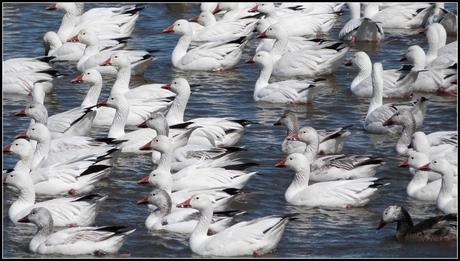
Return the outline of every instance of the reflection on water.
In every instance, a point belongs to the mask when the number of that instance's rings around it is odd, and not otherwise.
[[[145,48],[157,50],[153,55],[156,59],[143,77],[132,77],[130,85],[134,87],[150,83],[168,83],[175,77],[186,77],[191,84],[200,84],[192,88],[192,93],[185,115],[186,119],[211,116],[229,116],[248,119],[256,122],[247,129],[239,144],[249,150],[241,154],[243,159],[261,164],[249,170],[258,172],[243,190],[246,194],[237,198],[229,208],[248,211],[237,220],[246,220],[272,214],[299,214],[288,226],[277,250],[265,257],[432,257],[455,257],[457,249],[454,245],[438,244],[401,244],[394,239],[395,225],[391,224],[379,231],[375,229],[379,221],[381,213],[387,206],[395,204],[405,206],[412,216],[415,222],[440,213],[433,203],[426,203],[413,200],[406,195],[405,189],[412,176],[406,170],[397,167],[402,158],[395,153],[395,143],[399,137],[386,137],[365,133],[362,124],[368,109],[369,99],[353,96],[349,89],[351,81],[358,71],[356,67],[339,66],[338,71],[316,86],[312,104],[287,106],[253,102],[254,85],[259,73],[259,67],[241,62],[235,69],[223,72],[185,72],[172,68],[170,56],[179,36],[162,34],[161,30],[181,18],[189,18],[199,13],[199,4],[190,4],[185,7],[172,4],[148,4],[141,14],[128,48]],[[298,114],[300,126],[309,125],[322,129],[332,129],[354,123],[350,136],[344,148],[344,153],[369,154],[385,158],[386,163],[376,174],[392,184],[385,187],[367,207],[339,210],[311,209],[289,205],[285,202],[284,193],[293,178],[292,170],[274,168],[276,161],[285,157],[280,150],[286,131],[284,127],[272,125],[286,110],[290,110]],[[135,182],[152,170],[151,156],[147,155],[115,155],[115,166],[109,179],[99,183],[96,192],[110,196],[102,206],[96,219],[96,225],[110,225],[121,224],[136,228],[135,232],[127,240],[120,252],[129,253],[134,257],[199,257],[190,252],[187,236],[162,232],[148,232],[144,225],[148,212],[147,207],[136,205],[136,200],[149,192],[152,188],[140,185]],[[19,57],[35,57],[43,54],[42,37],[49,30],[57,30],[63,13],[45,11],[46,4],[5,4],[3,11],[4,59]],[[381,61],[385,69],[400,68],[399,56],[410,46],[416,44],[427,50],[427,42],[424,36],[415,31],[410,34],[386,30],[384,43],[378,45],[363,43],[353,46],[346,58],[361,50],[366,51],[374,62]],[[50,116],[80,105],[89,86],[69,83],[78,73],[75,68],[75,63],[56,63],[55,66],[64,76],[56,80],[53,92],[45,100]],[[40,257],[29,252],[28,244],[35,230],[33,227],[14,226],[7,216],[9,206],[17,196],[12,190],[5,188],[3,210],[3,248],[5,257]],[[440,130],[456,130],[456,97],[428,95],[430,100],[423,129],[427,133]],[[16,133],[27,128],[30,120],[26,118],[12,118],[11,114],[23,108],[32,97],[3,97],[3,118],[4,144],[11,142]],[[115,79],[113,76],[103,76],[104,84],[100,99],[106,98]],[[346,11],[340,18],[328,38],[335,39],[341,27],[349,17]],[[252,39],[241,60],[253,55],[258,40]],[[11,168],[18,159],[11,155],[3,155],[4,168]],[[105,137],[108,128],[94,128],[91,132],[91,137]],[[113,4],[87,4],[87,9],[97,6],[114,6]],[[281,77],[274,77],[272,81],[287,80]],[[449,4],[448,9],[456,8],[455,4]],[[384,102],[394,102],[400,99],[392,99]],[[456,40],[450,37],[447,42]]]

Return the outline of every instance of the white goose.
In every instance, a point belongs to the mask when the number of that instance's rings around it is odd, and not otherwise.
[[[379,4],[380,9],[372,16],[372,20],[381,23],[382,28],[395,29],[412,29],[421,28],[426,21],[428,16],[432,11],[432,7],[428,4],[423,3],[419,4],[408,4],[402,5],[398,4],[387,6]]]
[[[340,12],[345,4],[343,3],[299,3],[301,2],[293,3],[287,3],[285,2],[280,4],[279,7],[280,8],[293,10],[299,12],[316,14],[314,13],[327,13]]]
[[[86,227],[77,227],[64,229],[53,233],[53,226],[55,221],[49,211],[46,208],[40,207],[31,210],[29,214],[20,219],[19,222],[26,223],[33,223],[38,227],[38,231],[32,239],[29,245],[29,250],[34,253],[43,254],[77,255],[92,254],[97,255],[112,254],[117,252],[121,247],[127,236],[136,230],[135,229],[127,231],[125,226]]]
[[[222,2],[217,5],[213,11],[213,15],[214,14],[221,11],[226,11],[221,20],[224,21],[233,21],[254,15],[249,11],[257,4],[255,3],[238,3]]]
[[[193,41],[220,42],[226,42],[238,39],[250,35],[256,26],[257,20],[253,18],[241,19],[233,21],[221,21],[217,22],[215,17],[212,13],[208,11],[209,12],[201,12],[199,16],[191,20],[198,22],[203,28],[193,28],[192,42]],[[193,27],[193,23],[189,24]]]
[[[223,168],[204,167],[196,165],[191,165],[185,168],[184,168],[172,175],[172,191],[184,190],[185,189],[196,189],[229,188],[234,188],[241,189],[256,172],[247,173],[243,171],[233,170],[227,170]],[[149,174],[138,182],[141,184],[147,181],[152,185],[155,183],[149,180],[154,179],[156,175],[163,176],[171,176],[171,167],[173,152],[172,147],[173,147],[169,138],[163,135],[158,135],[148,144],[153,149],[161,153],[161,157],[157,168]]]
[[[101,179],[106,177],[110,174],[111,158],[109,155],[118,150],[113,150],[102,156],[98,157],[90,155],[90,156],[78,158],[77,160],[71,160],[46,166],[39,165],[30,171],[30,178],[34,185],[34,190],[37,195],[55,196],[58,195],[79,195],[89,193],[95,188],[95,184]],[[10,152],[19,156],[19,160],[15,165],[14,170],[22,171],[24,169],[26,172],[31,168],[34,150],[32,145],[26,139],[17,139],[11,144],[7,145],[3,148],[3,152]]]
[[[211,236],[208,236],[208,230],[210,226],[213,214],[212,199],[204,194],[196,194],[176,206],[182,208],[187,208],[191,207],[200,211],[200,218],[191,235],[189,241],[191,250],[196,253],[203,256],[240,256],[249,255],[260,256],[272,251],[276,247],[282,236],[285,228],[288,222],[293,219],[292,215],[284,216],[270,216],[259,218],[249,221],[244,221],[236,224]]]
[[[67,61],[79,61],[82,56],[84,55],[85,45],[81,43],[77,42],[62,42],[59,37],[55,32],[50,31],[45,34],[43,38],[45,47],[45,52],[47,56],[54,57],[50,60],[54,62]],[[108,51],[121,49],[125,47],[126,45],[127,38],[116,38],[118,39],[100,40],[99,46],[100,50],[98,51],[106,50]]]
[[[94,68],[103,74],[117,74],[116,68],[109,66],[102,66],[109,59],[113,53],[123,53],[129,58],[131,65],[131,75],[142,75],[151,63],[152,61],[152,56],[147,51],[127,50],[120,50],[112,51],[106,50],[100,51],[100,44],[97,36],[92,29],[83,29],[74,36],[68,39],[67,41],[74,42],[80,42],[86,45],[84,53],[77,64],[77,68],[81,73],[90,68]]]
[[[171,57],[173,66],[182,70],[203,70],[207,71],[212,70],[223,70],[232,68],[239,62],[244,48],[248,42],[247,37],[242,37],[236,40],[228,42],[212,42],[201,45],[191,50],[187,51],[192,40],[193,34],[192,28],[187,20],[181,19],[163,30],[163,33],[174,33],[182,35],[172,53]]]
[[[372,83],[373,93],[365,120],[364,121],[364,128],[367,132],[379,134],[384,134],[386,133],[393,134],[401,132],[401,127],[397,126],[393,126],[383,125],[389,119],[396,113],[401,110],[414,108],[414,103],[391,104],[393,103],[383,104],[383,68],[381,63],[374,63],[372,73]]]
[[[192,234],[194,227],[198,224],[198,219],[196,211],[188,211],[188,209],[184,209],[184,211],[178,211],[170,212],[173,206],[172,203],[171,198],[167,192],[161,189],[154,189],[149,195],[137,201],[137,204],[151,204],[158,207],[155,211],[151,212],[145,221],[145,225],[148,230],[164,230],[176,233]],[[235,216],[245,213],[241,211],[226,211],[224,212],[219,212],[220,215],[214,214],[212,222],[208,233],[213,234],[222,230],[229,226],[233,220]]]
[[[131,106],[129,102],[123,94],[114,94],[110,95],[108,99],[98,102],[98,106],[107,106],[115,109],[116,110],[111,127],[110,128],[107,136],[111,143],[118,143],[118,147],[122,153],[147,153],[147,151],[139,150],[140,147],[148,142],[157,135],[156,131],[152,129],[148,128],[143,128],[139,129],[126,133],[125,131],[125,127],[130,111]]]
[[[47,93],[51,92],[53,85],[53,79],[60,75],[57,71],[52,69],[52,68],[47,62],[50,58],[47,57],[43,58],[16,58],[7,60],[2,62],[3,67],[2,88],[2,93],[9,94],[30,95],[34,87],[39,85],[42,86]]]
[[[362,42],[362,41],[371,42],[378,42],[383,41],[384,37],[384,32],[381,23],[377,21],[373,20],[373,16],[377,13],[379,8],[378,4],[372,3],[367,4],[364,11],[364,17],[361,18],[361,8],[360,3],[347,3],[351,13],[351,18],[343,27],[339,33],[339,39],[344,40],[351,41],[351,43]]]
[[[331,130],[317,130],[317,134],[319,135],[320,139],[319,149],[318,153],[319,155],[340,153],[342,150],[345,142],[352,132],[346,130],[354,125],[348,125],[340,128],[335,129]],[[306,144],[300,141],[289,139],[293,134],[299,131],[299,126],[297,116],[292,112],[288,111],[283,114],[283,116],[274,123],[275,126],[280,125],[285,125],[287,128],[287,134],[282,144],[282,151],[286,154],[290,154],[295,152],[300,153],[304,153],[306,149]]]
[[[283,104],[302,103],[312,103],[312,92],[311,88],[315,87],[316,82],[315,80],[311,81],[307,80],[302,81],[298,80],[288,80],[269,83],[269,80],[273,70],[273,59],[269,52],[262,51],[255,54],[254,57],[246,61],[246,63],[252,63],[256,62],[262,65],[262,69],[256,82],[253,97],[256,102],[283,103]]]
[[[285,198],[288,203],[295,205],[300,205],[312,207],[335,208],[343,208],[360,207],[365,205],[370,201],[370,197],[374,195],[382,184],[377,183],[378,178],[372,177],[346,180],[319,182],[309,186],[310,172],[310,160],[305,156],[299,153],[294,153],[289,155],[286,159],[280,161],[275,165],[278,167],[283,167],[287,166],[296,172],[294,178],[285,193]]]
[[[247,120],[227,117],[223,118],[211,117],[196,118],[190,120],[184,121],[184,114],[189,97],[191,93],[190,86],[187,80],[183,78],[175,78],[172,83],[162,87],[176,93],[176,97],[166,116],[167,121],[170,128],[192,128],[198,126],[203,127],[194,131],[201,134],[193,134],[189,143],[224,147],[232,146],[238,142],[242,135],[245,127],[251,124],[251,122]],[[214,140],[214,144],[209,142],[209,136]]]
[[[427,135],[424,132],[418,131],[412,134],[411,144],[414,150],[421,153],[425,154],[429,159],[442,158],[448,160],[450,164],[457,166],[458,159],[457,158],[458,150],[457,131],[445,132],[434,132]],[[436,139],[441,139],[441,141],[436,141]],[[453,136],[455,139],[450,138]]]
[[[278,24],[275,24],[268,27],[264,33],[258,35],[259,38],[268,37],[278,39],[270,53],[272,54],[275,63],[273,73],[276,76],[299,76],[316,77],[321,75],[325,75],[333,73],[339,64],[341,60],[350,48],[346,47],[335,49],[330,49],[326,48],[315,50],[311,50],[306,48],[291,52],[285,53],[287,42],[286,33],[283,27]]]
[[[428,42],[428,49],[426,53],[426,64],[431,68],[445,68],[450,66],[458,61],[457,55],[458,51],[458,41],[455,41],[447,45],[446,44],[447,39],[447,35],[446,31],[443,26],[438,23],[434,23],[430,25],[426,31],[426,35]]]
[[[432,173],[436,174],[435,172],[420,170],[418,169],[426,165],[430,162],[428,157],[422,153],[412,151],[407,154],[409,154],[409,158],[401,163],[398,167],[409,167],[415,171],[413,177],[406,187],[406,192],[410,197],[418,200],[429,201],[435,202],[439,194],[441,187],[442,181],[443,180],[439,178],[433,181],[429,182],[430,176],[433,176]]]
[[[449,164],[447,160],[443,159],[435,159],[428,164],[418,169],[423,170],[431,170],[436,172],[442,175],[442,183],[441,187],[440,192],[436,200],[438,209],[442,211],[447,214],[453,213],[457,213],[458,205],[458,181],[454,177],[454,168]]]
[[[29,175],[30,169],[22,168],[8,173],[4,179],[4,183],[13,186],[19,190],[19,198],[13,202],[8,211],[8,215],[11,221],[16,223],[22,218],[29,213],[31,209],[38,207],[44,207],[49,210],[55,222],[54,226],[86,226],[94,223],[96,214],[96,205],[105,200],[107,196],[103,197],[96,195],[90,195],[77,198],[58,198],[46,201],[35,203],[35,192],[33,183]]]
[[[61,10],[65,12],[61,24],[57,33],[60,39],[64,43],[70,37],[78,33],[81,29],[88,28],[94,29],[97,33],[100,39],[110,39],[130,36],[134,29],[135,23],[139,15],[138,11],[143,9],[143,7],[138,5],[128,5],[117,8],[94,8],[82,14],[83,9],[75,3],[66,3],[62,2],[50,5],[46,10]]]
[[[342,179],[353,179],[374,176],[378,167],[383,165],[385,161],[379,158],[373,157],[369,155],[330,155],[317,158],[320,138],[316,130],[311,127],[303,127],[298,132],[293,134],[291,138],[299,140],[307,144],[306,150],[304,154],[312,164],[312,171],[311,181],[328,181]]]
[[[444,4],[442,3],[434,3],[434,9],[432,14],[428,19],[427,24],[428,22],[428,25],[432,23],[440,23],[445,29],[448,35],[456,36],[457,34],[457,15],[454,13],[444,8]]]

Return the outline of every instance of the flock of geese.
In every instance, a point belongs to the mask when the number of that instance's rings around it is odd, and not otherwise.
[[[154,190],[136,203],[148,205],[151,212],[144,223],[148,229],[190,234],[190,247],[193,252],[205,256],[221,256],[262,255],[274,250],[281,239],[286,226],[296,215],[273,215],[233,224],[233,219],[245,212],[227,208],[255,173],[245,169],[255,165],[234,156],[243,149],[236,146],[250,120],[227,117],[183,119],[193,85],[183,78],[176,78],[166,84],[148,84],[129,89],[131,75],[142,75],[154,60],[148,50],[124,49],[144,6],[136,4],[110,8],[95,8],[85,11],[83,3],[54,3],[46,9],[64,12],[59,31],[44,34],[47,57],[17,58],[3,61],[2,93],[32,96],[32,102],[14,115],[31,117],[29,128],[14,137],[14,141],[2,149],[19,157],[14,169],[4,170],[3,183],[16,189],[20,195],[8,209],[8,216],[14,224],[33,223],[39,228],[28,246],[33,253],[74,255],[87,254],[103,255],[117,253],[133,229],[122,226],[93,226],[98,208],[109,197],[94,193],[100,180],[110,178],[114,155],[121,153],[151,153],[155,169],[137,183],[153,186]],[[379,228],[390,222],[398,222],[396,236],[399,241],[440,241],[457,240],[457,131],[440,131],[428,134],[418,131],[423,124],[428,98],[410,100],[415,91],[457,96],[457,41],[446,45],[447,34],[457,34],[457,16],[444,8],[443,3],[284,3],[277,5],[270,3],[202,3],[200,15],[189,20],[179,19],[162,32],[180,35],[171,57],[172,65],[181,70],[216,71],[228,70],[238,64],[249,41],[259,37],[255,54],[245,62],[262,66],[252,95],[256,102],[288,104],[312,102],[311,89],[322,85],[321,76],[333,74],[355,42],[382,42],[386,30],[411,29],[425,33],[429,46],[426,52],[418,45],[410,46],[402,57],[412,63],[399,69],[384,69],[381,62],[373,63],[365,52],[356,52],[346,64],[359,66],[359,72],[350,84],[353,95],[370,98],[370,103],[363,127],[368,133],[400,135],[395,148],[398,154],[408,157],[400,166],[407,167],[414,176],[407,186],[407,195],[418,200],[435,202],[444,215],[431,218],[414,225],[409,213],[401,206],[389,206],[383,213]],[[385,160],[369,155],[348,155],[340,154],[350,132],[346,126],[331,130],[321,130],[308,126],[300,127],[295,114],[287,111],[274,125],[285,125],[288,134],[280,147],[287,157],[276,162],[276,167],[286,167],[296,173],[284,195],[287,204],[323,208],[348,208],[366,206],[388,183],[374,176]],[[73,61],[80,74],[70,82],[88,84],[90,89],[79,107],[49,116],[43,99],[53,91],[53,79],[60,75],[51,65],[62,61]],[[352,17],[340,31],[338,40],[324,40],[340,13],[347,11],[347,5]],[[99,100],[104,75],[117,75],[107,100]],[[88,137],[92,126],[111,126],[105,138]],[[384,104],[383,99],[390,97],[407,98],[407,102]],[[271,75],[293,78],[276,82],[270,81]],[[53,199],[36,202],[36,195]],[[306,76],[312,80],[297,80],[293,76]],[[54,227],[66,227],[56,232]]]

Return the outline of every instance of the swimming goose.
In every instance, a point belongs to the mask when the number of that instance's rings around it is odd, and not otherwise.
[[[195,118],[190,120],[184,121],[184,114],[189,97],[191,93],[190,86],[187,80],[183,78],[175,78],[170,85],[168,84],[162,87],[175,93],[176,97],[166,115],[167,122],[170,128],[177,128],[181,129],[186,128],[192,128],[200,125],[202,128],[197,129],[191,137],[189,143],[193,144],[212,145],[210,146],[227,147],[232,146],[238,142],[247,126],[253,122],[247,120],[228,117],[221,118],[215,117],[209,117]],[[209,136],[214,140],[214,144],[209,142]]]
[[[55,32],[49,31],[44,35],[43,39],[45,47],[45,55],[54,57],[50,60],[54,62],[69,61],[79,61],[82,56],[84,55],[85,45],[79,42],[62,42],[59,37]],[[114,50],[118,50],[126,47],[127,38],[115,38],[117,39],[100,40],[99,45],[99,51],[105,50],[109,51]]]
[[[360,178],[348,180],[330,181],[319,182],[309,186],[310,172],[310,160],[305,156],[299,153],[289,154],[286,159],[278,161],[276,167],[289,167],[295,171],[295,176],[291,184],[285,192],[285,200],[289,203],[295,205],[300,205],[312,207],[341,208],[360,207],[366,205],[369,201],[371,196],[375,194],[381,184],[376,182],[378,179],[374,177]]]
[[[414,116],[409,110],[405,110],[401,111],[396,111],[395,114],[388,118],[381,126],[390,126],[395,125],[402,126],[401,136],[399,138],[396,145],[396,150],[399,155],[408,155],[409,147],[411,140],[412,135],[416,130],[416,124]]]
[[[46,164],[41,164],[30,170],[30,179],[32,180],[35,192],[38,195],[54,196],[59,195],[79,195],[89,193],[95,188],[95,184],[101,179],[106,177],[110,174],[111,160],[110,154],[118,150],[115,149],[102,156],[95,156],[91,155],[78,158],[46,166],[41,166]],[[10,152],[19,156],[19,160],[15,164],[14,170],[20,171],[23,170],[27,172],[31,167],[34,151],[33,147],[30,142],[24,139],[17,139],[12,143],[3,147],[3,153]]]
[[[240,222],[211,236],[208,236],[208,230],[210,226],[213,214],[212,199],[204,194],[196,194],[188,199],[177,205],[177,207],[184,208],[193,208],[200,211],[200,218],[189,239],[190,247],[193,252],[203,256],[240,256],[249,255],[260,256],[272,251],[276,247],[282,236],[288,222],[293,219],[292,215],[284,216],[270,216],[259,218],[249,221]]]
[[[319,150],[318,155],[341,153],[340,152],[342,151],[344,144],[351,132],[346,130],[354,125],[348,125],[340,128],[335,129],[331,130],[326,130],[322,129],[317,131],[320,138]],[[299,126],[297,116],[292,112],[286,111],[280,119],[274,123],[275,126],[280,125],[285,125],[287,128],[287,134],[282,144],[282,151],[286,154],[290,154],[295,152],[300,153],[304,153],[306,149],[306,145],[304,142],[288,139],[293,134],[299,131]]]
[[[273,70],[273,59],[269,52],[262,51],[255,54],[254,57],[246,61],[246,63],[258,63],[262,65],[262,69],[256,82],[253,97],[256,102],[264,102],[290,104],[297,103],[312,103],[312,92],[311,88],[315,87],[316,82],[315,80],[311,81],[307,80],[302,81],[298,80],[288,80],[269,83],[269,80]]]
[[[19,222],[26,223],[34,223],[39,229],[32,239],[29,245],[29,250],[34,253],[43,254],[78,255],[90,254],[101,255],[111,253],[116,253],[121,247],[127,236],[136,230],[128,230],[123,226],[86,227],[67,228],[53,233],[53,226],[55,221],[49,211],[46,208],[40,207],[31,210],[29,214],[20,219]]]
[[[429,182],[430,175],[431,176],[437,175],[437,173],[429,171],[420,170],[418,169],[430,163],[429,158],[425,154],[413,151],[410,150],[408,159],[402,162],[399,166],[402,167],[410,167],[413,172],[413,177],[407,186],[406,191],[409,196],[418,200],[429,201],[435,202],[439,194],[441,187],[442,179],[439,178],[433,181]]]
[[[381,26],[386,29],[414,29],[423,27],[427,20],[427,16],[432,12],[432,7],[423,3],[419,4],[421,5],[416,4],[410,5],[411,4],[402,5],[398,4],[387,6],[379,4],[379,10],[372,16],[372,20],[381,23]]]
[[[216,21],[216,19],[212,13],[208,11],[209,12],[201,12],[199,16],[196,19],[197,22],[202,25],[202,28],[193,28],[192,41],[215,42],[226,42],[239,39],[239,38],[249,36],[252,32],[256,25],[257,19],[252,18],[240,19],[233,21]],[[188,23],[192,26],[194,23]]]
[[[168,193],[161,189],[155,189],[145,197],[137,201],[137,204],[151,204],[158,207],[155,211],[151,212],[145,221],[145,225],[148,230],[164,230],[176,233],[192,234],[194,227],[198,224],[198,219],[196,211],[189,211],[189,209],[184,209],[184,211],[177,211],[171,212],[172,207],[172,202]],[[208,233],[212,234],[220,231],[228,227],[234,219],[234,217],[245,213],[244,211],[226,211],[224,212],[220,212],[221,215],[214,214],[210,228]]]
[[[361,18],[361,12],[360,3],[347,3],[351,13],[351,18],[343,27],[339,33],[339,40],[345,40],[350,41],[353,43],[365,41],[368,42],[381,42],[384,38],[384,32],[381,23],[377,21],[373,20],[373,16],[377,13],[379,8],[378,4],[372,3],[367,4],[364,10],[364,17]]]
[[[457,140],[445,140],[438,143],[440,144],[433,145],[433,140],[444,134],[448,137],[449,133],[452,134],[457,135],[457,132],[434,132],[427,135],[424,132],[418,131],[412,134],[411,145],[415,151],[425,154],[429,159],[442,158],[448,160],[450,164],[457,166],[457,161],[458,145]]]
[[[410,103],[395,104],[393,103],[383,104],[383,68],[381,63],[374,63],[372,73],[372,81],[373,93],[365,120],[364,121],[364,128],[367,132],[379,134],[395,134],[401,132],[401,127],[392,125],[388,127],[390,125],[384,125],[385,122],[393,116],[397,112],[405,109],[409,109],[413,108],[414,104]]]
[[[457,213],[458,203],[458,180],[454,176],[455,170],[451,164],[445,159],[440,158],[432,160],[429,164],[427,164],[418,169],[421,170],[431,170],[436,172],[442,175],[442,183],[440,191],[436,201],[438,209],[442,211],[447,214]]]
[[[143,7],[139,5],[127,5],[115,8],[94,8],[83,13],[76,3],[66,3],[63,2],[50,5],[46,10],[62,10],[66,14],[63,16],[61,24],[57,33],[60,39],[64,43],[70,37],[78,33],[81,29],[88,28],[94,29],[100,39],[110,39],[124,37],[129,37],[134,29],[135,23],[139,15],[139,10],[143,10]]]
[[[400,241],[405,242],[430,242],[451,241],[455,241],[457,238],[457,215],[453,214],[433,217],[422,221],[415,225],[414,225],[411,217],[405,208],[395,205],[387,207],[383,213],[380,223],[377,229],[380,229],[389,223],[397,222],[396,238]]]
[[[429,25],[426,31],[426,35],[428,42],[428,49],[426,53],[426,64],[433,68],[445,68],[450,66],[453,64],[458,62],[457,54],[458,52],[458,42],[456,41],[446,45],[447,37],[446,31],[443,26],[438,23],[434,23]]]
[[[272,55],[274,62],[273,76],[297,76],[316,77],[321,75],[325,75],[333,73],[339,64],[341,60],[346,54],[349,49],[348,47],[335,47],[338,49],[330,49],[326,48],[315,50],[311,50],[307,48],[302,49],[292,52],[285,53],[287,42],[286,33],[284,30],[279,24],[275,24],[268,27],[264,33],[258,35],[259,38],[269,37],[278,39],[275,43],[273,48],[270,52]]]
[[[103,74],[117,74],[117,70],[111,66],[101,66],[106,61],[115,53],[123,53],[129,58],[131,65],[131,75],[142,75],[151,63],[153,59],[151,55],[146,51],[140,50],[118,50],[112,51],[106,50],[100,51],[100,44],[97,35],[90,29],[83,29],[75,35],[67,40],[69,42],[80,42],[86,45],[83,56],[79,60],[77,64],[77,68],[81,73],[90,68],[94,68]]]
[[[173,66],[182,70],[203,70],[207,71],[214,70],[223,70],[232,68],[239,62],[243,50],[249,41],[246,37],[242,37],[236,40],[228,42],[212,42],[203,44],[191,50],[187,51],[192,40],[193,32],[188,20],[180,19],[162,31],[165,33],[174,33],[182,35],[179,39],[171,57]]]
[[[352,58],[344,65],[349,65],[356,64],[360,70],[351,83],[350,89],[353,94],[360,97],[373,97],[372,70],[372,63],[368,55],[364,52],[361,51],[354,54]],[[401,97],[408,96],[412,90],[412,85],[416,80],[416,73],[410,72],[404,75],[404,71],[407,71],[405,67],[400,68],[402,69],[392,69],[383,71],[383,98],[394,97]],[[421,70],[424,68],[417,68],[417,70]]]
[[[256,172],[247,173],[243,171],[233,170],[227,170],[224,168],[204,167],[196,165],[189,165],[189,166],[180,170],[172,175],[172,191],[184,190],[185,189],[200,189],[223,188],[234,188],[241,189]],[[157,168],[150,173],[150,175],[145,177],[138,182],[142,184],[146,182],[153,184],[150,179],[155,177],[155,175],[167,176],[171,176],[171,166],[173,154],[173,146],[170,139],[163,135],[157,135],[150,143],[146,144],[155,150],[161,152],[161,157]]]
[[[448,35],[455,36],[457,35],[457,15],[454,13],[444,8],[444,4],[442,3],[434,3],[434,9],[432,15],[428,18],[427,25],[429,25],[433,23],[440,23],[445,29]]]
[[[293,134],[290,138],[301,141],[307,144],[306,151],[302,154],[307,157],[312,164],[312,172],[311,181],[328,181],[342,179],[353,179],[374,176],[376,173],[376,168],[384,164],[386,162],[381,159],[367,155],[329,155],[321,157],[317,157],[320,140],[319,142],[320,137],[315,129],[311,127],[303,127],[297,132]]]
[[[96,214],[96,205],[104,201],[108,197],[106,196],[102,197],[96,194],[76,198],[70,197],[53,199],[36,203],[34,185],[29,175],[30,169],[26,168],[22,168],[8,173],[4,179],[4,183],[13,186],[19,190],[19,196],[17,200],[13,202],[8,211],[8,215],[11,221],[16,223],[23,217],[29,213],[31,209],[38,207],[44,207],[48,209],[53,217],[55,226],[86,226],[94,223]]]

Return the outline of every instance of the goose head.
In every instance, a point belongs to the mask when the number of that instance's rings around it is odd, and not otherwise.
[[[68,39],[67,42],[81,42],[82,44],[89,45],[96,45],[100,42],[99,41],[98,37],[91,29],[85,28],[81,30],[80,30],[78,34]]]
[[[48,129],[44,124],[40,123],[37,122],[30,125],[28,129],[26,131],[22,132],[15,136],[15,138],[28,138],[33,140],[42,141],[50,140],[51,138],[50,133]]]
[[[388,119],[383,123],[383,126],[389,126],[395,124],[395,125],[408,126],[409,123],[415,124],[415,120],[412,114],[409,110],[401,110],[403,111],[398,111],[394,114]]]
[[[29,141],[25,139],[20,138],[15,140],[10,144],[3,147],[3,152],[10,152],[19,156],[21,159],[26,157],[29,156],[32,151],[33,148]]]
[[[188,21],[184,19],[179,19],[181,20],[178,20],[171,25],[166,28],[161,32],[166,33],[172,33],[182,35],[186,35],[191,36],[193,32],[191,27]]]
[[[271,24],[263,33],[259,33],[257,36],[257,38],[265,38],[280,39],[284,39],[288,36],[287,35],[286,29],[281,27],[281,25],[277,24]]]
[[[377,229],[379,229],[383,228],[386,224],[396,222],[400,220],[401,218],[402,213],[402,209],[401,207],[396,205],[392,205],[392,206],[387,207],[384,211],[381,218],[380,223]]]
[[[430,171],[430,170],[438,173],[442,175],[451,171],[451,165],[447,160],[442,158],[438,158],[438,159],[431,160],[431,162],[419,168],[419,170],[425,170]]]
[[[3,183],[12,186],[21,190],[28,187],[33,186],[32,180],[29,173],[30,173],[30,169],[27,167],[19,169],[15,169],[7,174],[3,179]]]
[[[290,137],[288,138],[293,138],[294,140],[298,140],[303,142],[307,144],[312,144],[310,143],[318,142],[319,138],[317,131],[312,127],[306,126],[308,127],[302,127],[298,132],[294,134]]]
[[[208,195],[204,194],[197,194],[195,195],[194,195],[190,198],[176,205],[176,207],[181,208],[192,208],[196,209],[200,211],[207,209],[212,208],[213,201],[210,199]]]
[[[161,152],[159,153],[164,153],[170,151],[171,149],[171,139],[166,136],[162,135],[158,135],[149,142],[141,147],[140,150],[153,150]]]
[[[408,48],[407,52],[403,55],[403,61],[405,57],[410,63],[414,64],[419,64],[424,67],[426,62],[426,56],[424,51],[421,47],[417,45],[413,45]]]
[[[408,152],[409,156],[408,159],[403,161],[399,166],[402,167],[410,167],[411,169],[416,170],[428,164],[429,164],[430,161],[428,157],[423,153],[417,152],[412,150]]]
[[[63,11],[66,13],[68,13],[78,15],[80,11],[76,4],[71,2],[59,2],[48,6],[46,9],[47,10],[58,10]]]
[[[121,52],[117,52],[113,54],[112,54],[110,58],[105,61],[101,64],[99,65],[103,66],[107,66],[111,65],[115,67],[118,71],[121,68],[130,68],[131,63],[128,56],[125,53]]]
[[[97,105],[100,106],[104,106],[113,108],[117,110],[119,110],[129,108],[129,103],[125,96],[122,94],[112,94],[105,100],[99,101]]]
[[[190,85],[188,81],[184,78],[176,78],[169,84],[163,85],[161,88],[169,90],[176,94],[178,95],[176,96],[181,96],[190,95],[191,90],[190,89]]]
[[[44,35],[43,39],[46,51],[46,54],[48,54],[49,50],[52,50],[58,48],[62,45],[62,43],[59,37],[56,32],[50,31],[49,31]]]
[[[27,106],[24,110],[24,114],[32,118],[37,122],[41,123],[46,124],[48,119],[48,113],[46,107],[42,104],[37,102],[33,102]]]
[[[156,206],[160,208],[161,209],[166,208],[170,208],[172,205],[171,197],[169,195],[165,190],[158,188],[156,188],[145,197],[137,201],[137,204],[151,204]]]
[[[352,56],[352,58],[344,65],[350,65],[355,64],[358,68],[363,69],[367,69],[367,70],[371,69],[372,65],[372,63],[369,56],[365,52],[361,51],[357,52]]]
[[[274,4],[272,3],[262,3],[257,5],[257,9],[254,10],[266,14],[276,11],[276,8]]]
[[[87,70],[70,81],[72,83],[87,83],[91,85],[97,84],[98,83],[102,83],[102,77],[100,73],[100,72],[95,69],[89,69]]]
[[[430,145],[427,137],[425,133],[421,131],[416,131],[412,136],[411,144],[414,149],[418,152],[422,152],[426,150],[428,148],[430,148]]]
[[[279,160],[276,164],[275,167],[288,167],[288,168],[293,170],[296,172],[298,172],[304,169],[305,169],[306,164],[309,164],[307,157],[300,153],[293,153],[289,155],[283,160]]]
[[[37,227],[42,228],[48,226],[48,227],[52,227],[53,220],[52,219],[51,213],[46,208],[42,207],[38,207],[31,210],[28,215],[18,220],[18,222],[25,223],[32,223],[36,225]]]
[[[273,62],[272,55],[269,53],[265,51],[258,51],[260,52],[256,53],[252,59],[255,62],[262,65],[263,66],[268,66],[273,64]]]

